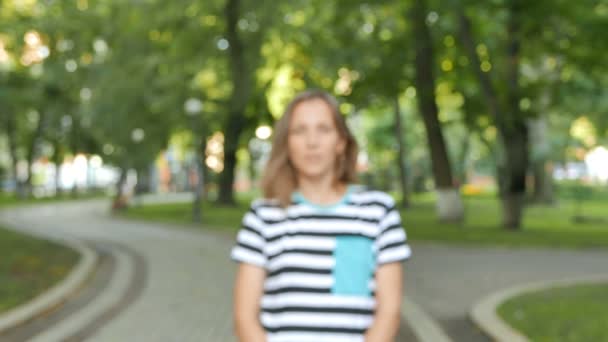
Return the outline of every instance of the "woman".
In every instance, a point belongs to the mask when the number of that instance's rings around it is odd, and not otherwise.
[[[345,341],[385,342],[394,340],[399,328],[403,277],[402,262],[411,254],[393,198],[384,192],[364,190],[355,186],[357,145],[340,112],[337,101],[329,94],[318,91],[308,91],[297,96],[289,105],[284,115],[276,124],[272,151],[262,181],[264,198],[255,200],[246,214],[231,255],[239,264],[234,290],[234,314],[236,333],[241,342],[278,341],[336,342]]]

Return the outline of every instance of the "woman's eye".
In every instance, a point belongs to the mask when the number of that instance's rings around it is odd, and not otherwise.
[[[304,133],[304,129],[302,128],[295,128],[291,130],[291,133],[295,135],[299,135]]]
[[[319,129],[321,133],[327,133],[331,132],[331,128],[327,126],[321,126],[320,129]]]

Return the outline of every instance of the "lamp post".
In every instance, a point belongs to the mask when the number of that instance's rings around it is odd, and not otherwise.
[[[265,163],[271,149],[271,143],[268,141],[272,134],[272,128],[266,125],[262,125],[257,128],[255,132],[255,137],[249,141],[249,150],[251,157],[251,168],[250,170],[251,178],[254,179],[257,177],[258,172],[263,164]]]
[[[188,98],[184,104],[184,109],[187,115],[190,117],[193,136],[195,143],[195,160],[197,176],[197,183],[194,189],[194,198],[192,212],[194,223],[200,223],[202,214],[201,209],[202,196],[204,184],[203,159],[204,150],[200,148],[201,144],[199,140],[204,139],[204,137],[198,133],[200,118],[199,116],[203,109],[203,104],[198,98]]]
[[[129,189],[131,191],[131,195],[134,201],[134,204],[138,207],[142,205],[142,199],[140,195],[142,184],[141,185],[142,180],[141,174],[139,174],[139,168],[137,167],[134,169],[136,170],[137,180],[133,187]],[[134,144],[134,149],[139,149],[141,143],[145,138],[145,131],[141,128],[135,128],[131,133],[131,138]],[[127,176],[127,183],[129,178]],[[139,163],[135,164],[138,165]]]

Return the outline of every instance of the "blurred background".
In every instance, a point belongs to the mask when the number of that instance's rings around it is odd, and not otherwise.
[[[604,187],[608,178],[608,152],[604,146],[608,131],[607,70],[602,60],[608,44],[603,34],[608,22],[608,6],[605,1],[557,2],[490,1],[482,4],[472,1],[377,1],[290,1],[285,3],[225,1],[69,1],[5,0],[1,4],[0,47],[0,177],[4,194],[20,198],[57,196],[102,190],[141,192],[189,191],[201,184],[201,195],[223,204],[234,204],[236,192],[252,191],[269,152],[273,125],[294,93],[311,87],[325,89],[340,98],[344,112],[361,146],[359,169],[363,184],[396,192],[406,208],[413,194],[436,190],[460,189],[464,195],[491,192],[502,198],[505,226],[518,228],[523,202],[552,203],[556,198],[556,184],[577,183]],[[446,196],[448,209],[437,208],[442,220],[459,220],[464,216],[455,196]]]
[[[462,242],[486,245],[592,247],[608,247],[608,103],[608,38],[608,1],[604,0],[500,0],[484,1],[454,0],[394,1],[318,0],[266,1],[214,0],[195,1],[123,0],[2,0],[0,4],[0,202],[9,205],[47,200],[111,196],[112,207],[125,217],[186,223],[235,232],[250,200],[260,195],[257,183],[270,152],[273,125],[295,93],[317,87],[335,95],[360,146],[358,168],[361,184],[392,193],[401,207],[408,236],[415,241]],[[181,203],[143,204],[145,194],[190,193]]]

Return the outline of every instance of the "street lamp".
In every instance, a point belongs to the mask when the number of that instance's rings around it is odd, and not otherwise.
[[[136,182],[135,184],[135,188],[131,188],[130,190],[133,193],[129,194],[133,196],[136,206],[141,206],[141,198],[140,194],[142,189],[142,183],[141,175],[137,174]],[[140,144],[145,138],[145,133],[144,129],[140,128],[134,128],[131,133],[131,138],[134,144],[135,144],[134,149],[138,149]]]
[[[135,128],[131,133],[131,137],[133,142],[137,144],[144,140],[145,136],[145,133],[143,129],[141,128]]]
[[[201,222],[201,203],[204,184],[204,168],[202,155],[204,152],[202,140],[204,136],[200,136],[198,131],[200,119],[199,115],[203,109],[203,104],[198,98],[188,98],[184,104],[184,109],[187,115],[190,117],[193,136],[195,143],[195,156],[197,176],[197,183],[194,189],[194,198],[192,211],[193,215],[193,220],[196,224]]]
[[[199,114],[203,109],[203,104],[199,99],[195,98],[190,98],[186,100],[184,104],[184,108],[187,114],[192,117]]]

